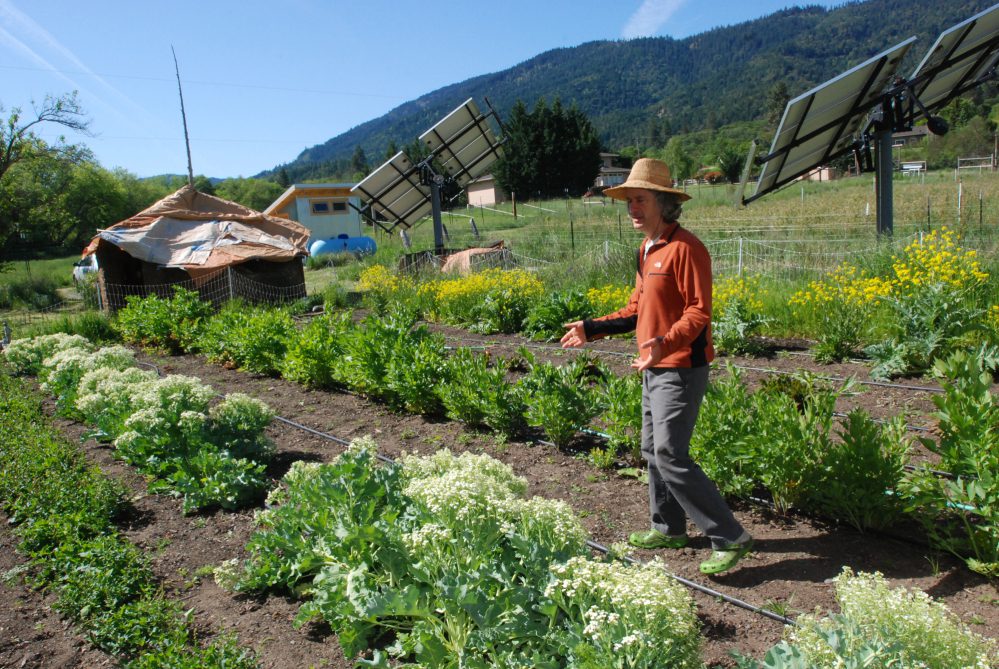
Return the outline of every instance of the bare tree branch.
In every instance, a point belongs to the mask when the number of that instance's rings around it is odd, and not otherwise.
[[[30,156],[31,148],[38,144],[32,139],[36,139],[32,129],[36,126],[46,123],[57,124],[88,135],[90,122],[85,116],[79,103],[76,91],[56,98],[48,94],[40,106],[32,102],[34,118],[26,122],[22,122],[22,109],[18,107],[12,108],[9,116],[0,128],[0,180],[15,163]],[[4,109],[0,105],[0,113]]]

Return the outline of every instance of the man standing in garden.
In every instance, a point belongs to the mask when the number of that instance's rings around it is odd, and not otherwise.
[[[626,201],[634,229],[646,236],[639,250],[635,288],[625,308],[606,316],[566,324],[567,332],[561,339],[562,347],[576,347],[607,335],[636,331],[640,355],[631,365],[642,373],[642,453],[648,464],[651,530],[630,534],[629,543],[642,549],[681,548],[687,545],[686,521],[688,516],[713,545],[712,557],[700,564],[701,573],[716,574],[731,569],[752,547],[752,539],[737,521],[716,486],[689,456],[689,446],[697,415],[707,387],[709,364],[714,356],[710,330],[712,290],[710,255],[701,241],[678,223],[683,203],[691,197],[674,187],[666,163],[646,157],[635,162],[626,183],[604,190],[607,196]]]

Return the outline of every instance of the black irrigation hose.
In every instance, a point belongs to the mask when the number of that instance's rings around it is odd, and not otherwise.
[[[597,348],[576,348],[564,349],[560,347],[532,343],[516,344],[504,342],[491,342],[484,340],[451,336],[450,339],[456,339],[462,341],[478,341],[484,345],[480,347],[461,347],[465,348],[481,348],[486,349],[496,346],[508,347],[521,346],[532,349],[552,351],[568,351],[576,353],[592,352],[601,355],[608,355],[622,357],[634,357],[633,353],[606,350]],[[945,392],[943,388],[911,385],[867,380],[855,380],[857,383],[870,386],[926,392],[939,393]],[[782,375],[792,375],[792,372],[768,368],[753,367],[733,364],[732,367],[743,370]],[[845,382],[848,378],[832,376],[817,376],[819,379],[838,382]]]

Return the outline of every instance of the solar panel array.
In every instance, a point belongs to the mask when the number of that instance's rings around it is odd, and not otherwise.
[[[764,164],[755,194],[744,201],[749,202],[783,186],[815,168],[852,149],[857,134],[866,124],[871,108],[880,101],[885,91],[892,83],[903,58],[917,38],[913,37],[875,56],[846,72],[790,101],[787,106]]]
[[[993,76],[999,59],[999,5],[995,5],[942,33],[908,81],[897,76],[899,65],[916,38],[912,37],[794,99],[788,103],[768,154],[756,161],[763,166],[755,193],[742,201],[747,203],[783,187],[818,167],[861,146],[879,108],[887,114],[897,114],[895,109],[882,109],[894,96],[901,101],[907,96],[911,109],[917,99],[926,113],[943,107],[956,97]],[[912,110],[900,117],[900,121],[912,123]]]
[[[435,161],[435,165],[462,187],[485,173],[501,155],[500,143],[489,124],[489,115],[483,115],[473,99],[469,99],[421,135],[420,139],[429,150],[429,158],[423,162]],[[399,225],[408,228],[432,211],[431,186],[422,182],[419,163],[415,165],[401,151],[351,189],[365,202],[364,214],[389,233]]]
[[[999,4],[974,16],[942,33],[909,79],[914,82],[913,92],[927,110],[932,111],[944,106],[955,97],[979,84],[990,76],[999,59]]]

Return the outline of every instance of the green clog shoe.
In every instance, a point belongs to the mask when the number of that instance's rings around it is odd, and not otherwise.
[[[651,549],[662,548],[679,549],[685,547],[689,540],[687,534],[679,535],[668,535],[654,529],[642,532],[637,532],[630,534],[628,540],[630,545],[644,549]]]
[[[707,560],[701,563],[699,568],[701,573],[709,575],[718,574],[729,570],[735,566],[741,559],[751,551],[753,544],[752,540],[725,549],[713,551],[711,557]]]

